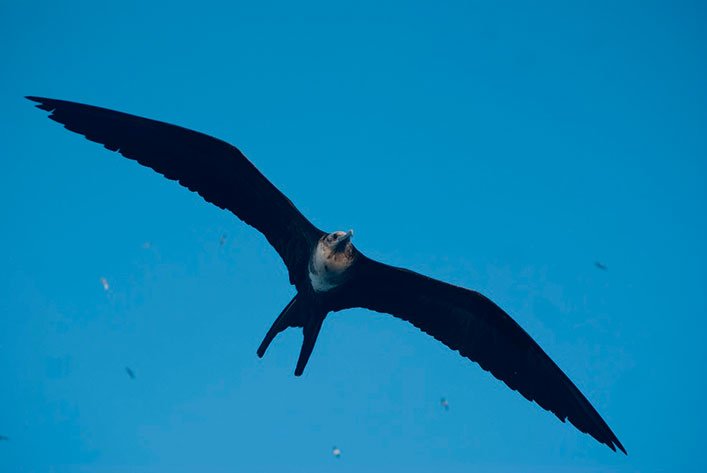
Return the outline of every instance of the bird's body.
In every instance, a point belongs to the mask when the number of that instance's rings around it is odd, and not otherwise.
[[[237,148],[220,140],[188,129],[111,110],[67,101],[35,97],[27,97],[39,103],[38,108],[51,112],[50,118],[93,141],[151,168],[201,195],[205,200],[230,211],[263,234],[281,257],[288,269],[290,283],[296,287],[296,294],[279,315],[265,336],[256,354],[262,357],[275,336],[290,327],[302,327],[304,338],[294,375],[302,375],[327,313],[353,308],[363,308],[393,315],[410,323],[481,366],[510,387],[554,414],[563,421],[568,419],[580,430],[589,434],[612,449],[625,450],[615,435],[582,393],[527,333],[501,308],[477,292],[442,282],[411,271],[386,265],[367,257],[351,243],[352,231],[327,233],[317,228],[297,210],[293,203],[260,173]]]

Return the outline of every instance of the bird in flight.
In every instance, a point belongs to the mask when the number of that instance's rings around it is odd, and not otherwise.
[[[135,374],[133,370],[129,367],[125,367],[126,374],[128,375],[130,379],[134,380],[135,378]]]
[[[604,264],[598,261],[596,261],[595,264],[595,266],[599,269],[603,271],[607,271],[608,269],[608,267]]]
[[[112,110],[68,101],[29,96],[39,109],[50,112],[49,117],[66,128],[144,165],[197,193],[208,202],[227,210],[262,233],[282,259],[288,270],[290,283],[296,287],[296,294],[277,317],[256,352],[261,358],[275,337],[289,327],[302,327],[303,341],[294,374],[302,376],[327,313],[353,308],[362,308],[393,315],[410,323],[479,365],[525,397],[614,450],[626,451],[614,433],[582,393],[529,335],[500,307],[478,292],[430,278],[412,271],[387,265],[367,257],[352,244],[353,231],[324,232],[311,223],[237,148],[219,139],[181,127]]]

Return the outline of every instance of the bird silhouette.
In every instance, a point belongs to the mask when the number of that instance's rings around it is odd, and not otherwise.
[[[112,110],[68,101],[29,96],[40,109],[50,112],[49,117],[66,128],[144,165],[196,192],[207,201],[234,214],[243,221],[261,232],[283,260],[288,270],[290,283],[298,290],[270,328],[256,353],[261,358],[276,335],[291,327],[303,328],[303,342],[294,372],[297,377],[303,373],[327,313],[353,308],[364,308],[393,315],[410,323],[479,365],[525,397],[614,450],[626,451],[616,436],[583,394],[528,334],[500,307],[478,292],[453,285],[408,270],[387,265],[367,257],[352,244],[353,231],[324,232],[316,227],[235,147],[223,141],[189,129]]]

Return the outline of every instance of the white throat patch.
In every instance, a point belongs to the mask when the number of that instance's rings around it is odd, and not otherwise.
[[[309,266],[309,276],[313,289],[317,292],[325,292],[334,288],[344,282],[345,278],[345,273],[353,261],[352,259],[343,253],[332,253],[331,249],[319,242],[312,256]]]
[[[338,284],[326,276],[313,273],[310,270],[309,275],[310,281],[314,290],[317,292],[325,292],[336,287]]]

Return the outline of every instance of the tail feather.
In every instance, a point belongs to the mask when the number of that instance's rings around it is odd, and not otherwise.
[[[276,319],[266,334],[257,351],[257,356],[262,358],[270,344],[277,335],[286,329],[291,326],[298,326],[293,324],[297,310],[297,294],[282,311]]]
[[[314,316],[307,322],[303,328],[303,335],[304,337],[300,353],[295,370],[295,376],[301,376],[313,350],[314,346],[322,325],[324,317]]]
[[[295,376],[301,376],[308,361],[312,353],[326,313],[322,313],[316,304],[308,303],[308,299],[301,297],[298,293],[282,311],[276,319],[266,334],[257,351],[258,357],[262,358],[273,340],[280,333],[290,327],[302,327],[304,338],[295,370]]]

